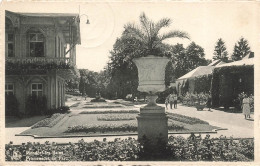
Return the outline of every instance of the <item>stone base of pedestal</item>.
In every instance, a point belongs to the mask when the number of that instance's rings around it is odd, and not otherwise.
[[[166,114],[165,113],[165,109],[164,107],[156,106],[147,106],[140,108],[140,113],[137,118],[138,124],[138,140],[141,141],[144,137],[145,136],[151,143],[152,144],[156,145],[158,142],[159,137],[160,139],[160,141],[167,142],[168,142],[168,118]]]

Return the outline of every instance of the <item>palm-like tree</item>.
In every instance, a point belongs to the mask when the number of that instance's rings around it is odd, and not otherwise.
[[[133,23],[129,23],[124,26],[125,30],[123,34],[127,36],[128,37],[133,37],[142,42],[148,54],[153,54],[155,49],[161,45],[163,40],[170,38],[178,37],[179,38],[184,38],[189,39],[189,35],[185,32],[175,30],[165,33],[161,35],[159,33],[160,30],[165,27],[169,27],[172,22],[173,21],[169,18],[163,18],[157,22],[156,23],[149,19],[145,14],[146,13],[142,13],[139,18],[140,20],[140,26],[137,25]]]

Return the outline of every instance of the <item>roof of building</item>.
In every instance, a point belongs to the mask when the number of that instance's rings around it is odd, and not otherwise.
[[[72,13],[18,13],[20,12],[16,13],[22,16],[38,17],[74,17],[78,16],[78,14]]]
[[[54,18],[53,20],[55,21],[57,25],[64,35],[65,39],[66,42],[69,43],[71,42],[70,35],[69,35],[71,32],[75,34],[76,34],[74,38],[73,39],[75,43],[79,44],[81,43],[80,30],[80,19],[79,14],[71,13],[24,13],[7,11],[6,9],[6,14],[9,15],[14,15],[20,17],[37,17],[50,18],[50,19]],[[70,27],[73,27],[71,30]]]
[[[239,66],[250,65],[254,65],[254,58],[250,58],[248,59],[247,58],[237,61],[229,63],[223,64],[215,67],[218,68],[228,66]]]
[[[200,66],[195,69],[186,74],[176,80],[179,80],[191,78],[204,75],[208,75],[212,73],[212,72],[215,67],[216,66]]]

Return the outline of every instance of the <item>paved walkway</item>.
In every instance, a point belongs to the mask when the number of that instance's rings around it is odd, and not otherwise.
[[[230,113],[222,111],[212,109],[212,111],[206,111],[206,109],[203,111],[198,111],[193,107],[189,107],[178,105],[178,109],[166,110],[166,111],[192,117],[195,117],[210,123],[210,125],[217,126],[222,128],[226,128],[228,130],[221,130],[216,134],[212,134],[212,137],[218,137],[222,135],[229,137],[232,136],[236,138],[245,138],[254,137],[254,120],[245,120],[243,115],[238,113]],[[28,127],[20,127],[16,128],[6,128],[6,137],[5,143],[9,143],[11,139],[15,144],[20,144],[24,142],[38,142],[43,143],[46,141],[61,143],[76,142],[82,138],[86,141],[103,140],[103,137],[92,137],[70,138],[55,138],[39,139],[35,139],[29,136],[14,136],[17,134],[28,129]],[[115,136],[107,137],[106,135],[107,140],[109,141],[119,137],[120,136]],[[83,101],[79,100],[77,101],[70,101],[70,105]],[[75,109],[74,113],[72,108],[72,114],[79,113],[79,110]],[[122,136],[121,139],[127,138],[129,136]],[[182,134],[182,136],[186,137],[190,135]],[[136,107],[140,107],[144,105],[136,105]],[[137,136],[132,136],[130,137],[137,138]],[[162,103],[158,105],[164,106]],[[204,136],[205,134],[201,135]]]

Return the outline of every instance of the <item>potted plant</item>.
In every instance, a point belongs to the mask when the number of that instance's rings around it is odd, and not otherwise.
[[[195,107],[196,107],[198,111],[201,110],[202,110],[206,107],[207,99],[208,98],[207,95],[203,94],[205,93],[201,93],[196,95]]]

